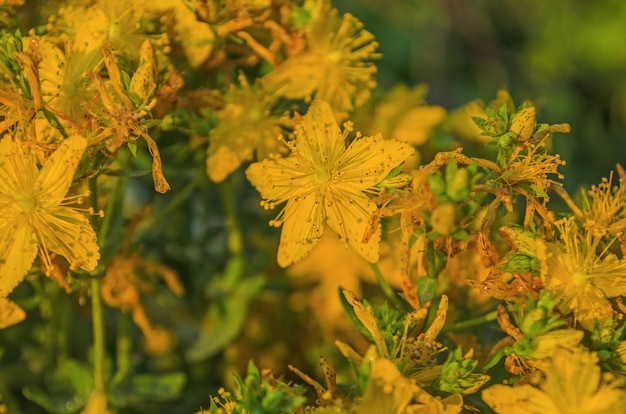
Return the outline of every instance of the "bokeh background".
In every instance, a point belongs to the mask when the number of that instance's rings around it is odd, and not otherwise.
[[[538,107],[538,121],[550,123],[569,123],[572,127],[572,134],[558,136],[554,141],[554,148],[568,163],[564,170],[567,188],[572,189],[579,185],[596,183],[619,163],[626,164],[626,2],[618,0],[587,1],[583,0],[503,0],[499,1],[479,0],[469,2],[460,0],[336,0],[335,5],[340,11],[354,13],[377,38],[384,57],[377,63],[379,87],[382,91],[401,81],[410,85],[425,84],[429,87],[428,104],[441,105],[450,110],[477,98],[487,102],[494,98],[498,88],[506,87],[517,104],[527,98]]]

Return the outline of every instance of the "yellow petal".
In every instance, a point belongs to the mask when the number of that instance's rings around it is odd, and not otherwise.
[[[540,390],[535,388],[530,385],[524,385],[515,387],[503,385],[494,385],[482,391],[482,398],[497,414],[533,414],[560,413],[562,412],[550,397]]]
[[[34,184],[38,173],[35,160],[31,153],[18,141],[6,135],[0,142],[0,297],[6,297],[23,279],[32,265],[37,253],[37,239],[29,225],[29,221],[25,213],[24,207],[32,207],[36,204]]]
[[[243,161],[237,153],[225,145],[220,145],[218,149],[211,154],[211,149],[209,146],[209,155],[206,161],[206,168],[208,177],[214,182],[218,183],[224,180],[233,172],[238,169],[242,162]]]
[[[398,414],[403,413],[405,409],[414,396],[421,389],[412,380],[401,375],[398,369],[394,363],[387,359],[378,359],[372,363],[370,379],[361,401],[356,411],[359,414],[379,413]]]
[[[328,225],[346,242],[368,261],[373,263],[377,261],[379,256],[379,245],[381,230],[378,225],[367,243],[363,243],[363,236],[369,227],[370,218],[377,207],[369,198],[362,193],[353,191],[345,185],[337,185],[335,189],[327,195],[324,207],[326,212]]]
[[[62,201],[71,185],[74,172],[79,163],[86,146],[86,140],[82,137],[75,135],[69,137],[61,143],[57,149],[47,160],[40,171],[36,184],[37,191],[40,195],[38,198],[43,207],[57,205]]]
[[[309,193],[309,194],[289,200],[281,215],[284,215],[285,219],[281,235],[277,258],[278,264],[282,267],[286,267],[293,263],[298,261],[308,254],[317,243],[323,234],[324,228],[324,218],[323,209],[320,205],[323,200],[316,193]]]
[[[38,247],[36,239],[25,220],[19,220],[16,222],[3,221],[0,225],[0,254],[2,255],[0,261],[0,297],[6,297],[23,279],[31,267],[36,256]]]
[[[420,106],[409,110],[401,120],[393,131],[391,136],[396,139],[407,142],[413,145],[418,146],[425,143],[432,129],[440,123],[444,118],[446,114],[445,108],[438,106]]]
[[[310,160],[314,161],[316,166],[320,163],[329,164],[334,162],[345,149],[344,137],[336,121],[332,110],[328,103],[316,99],[310,106],[306,114],[301,119],[301,123],[297,125],[295,131],[297,138],[296,148],[299,155]]]
[[[0,296],[0,330],[16,324],[22,321],[26,318],[26,314],[24,310],[15,303],[8,299]]]
[[[259,192],[262,198],[266,200],[271,204],[279,204],[289,199],[304,195],[310,192],[313,182],[313,178],[303,170],[298,158],[294,157],[289,157],[272,160],[267,159],[250,165],[246,170],[246,176],[250,182]]]
[[[379,135],[375,136],[358,138],[353,141],[341,157],[341,161],[339,169],[340,173],[340,179],[342,183],[350,183],[356,189],[363,190],[374,186],[379,183],[388,175],[391,170],[399,165],[416,152],[410,145],[394,140],[385,140]]]
[[[94,270],[98,263],[100,256],[96,235],[86,216],[75,210],[64,206],[55,206],[42,211],[40,219],[36,224],[35,230],[47,249],[61,255],[67,259],[73,268],[81,268],[88,271]]]

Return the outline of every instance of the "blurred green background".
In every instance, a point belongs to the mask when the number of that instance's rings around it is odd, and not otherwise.
[[[337,0],[333,3],[341,12],[349,12],[357,16],[379,41],[383,59],[377,62],[379,89],[384,90],[399,82],[429,85],[428,103],[441,105],[450,110],[475,99],[490,102],[499,88],[507,87],[516,104],[528,98],[538,107],[538,122],[555,123],[568,123],[573,127],[570,135],[558,134],[554,141],[554,149],[568,164],[562,169],[568,189],[572,190],[580,184],[595,184],[617,164],[626,162],[626,2],[619,0],[588,1],[584,0],[501,0],[497,1],[427,0]]]

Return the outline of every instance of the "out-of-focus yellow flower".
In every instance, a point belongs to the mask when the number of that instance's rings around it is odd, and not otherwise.
[[[225,107],[217,113],[218,124],[209,134],[209,143],[207,162],[207,175],[215,182],[221,182],[229,175],[240,167],[243,162],[251,160],[255,154],[257,160],[263,160],[273,154],[287,153],[287,147],[278,139],[283,131],[282,127],[287,125],[289,121],[285,115],[275,116],[270,113],[272,103],[264,90],[249,84],[243,74],[239,78],[240,85],[231,87],[227,95]]]
[[[485,110],[485,103],[480,100],[474,100],[453,111],[449,116],[448,126],[454,134],[459,136],[465,140],[474,143],[484,144],[494,139],[486,135],[482,135],[482,131],[473,120],[474,117],[482,118],[486,119],[487,117]],[[501,89],[496,93],[496,98],[486,105],[498,112],[504,104],[514,113],[515,107],[509,92],[505,89]]]
[[[324,327],[336,328],[340,321],[347,321],[343,307],[338,294],[339,288],[345,288],[360,295],[361,280],[364,275],[373,272],[364,258],[352,249],[346,249],[344,244],[334,234],[326,232],[321,238],[317,246],[307,257],[290,267],[287,272],[293,278],[303,282],[310,279],[316,281],[317,285],[313,290],[308,292],[307,297],[312,310],[318,317]]]
[[[345,141],[350,128],[341,131],[328,104],[322,101],[314,101],[308,112],[295,127],[296,142],[290,143],[293,153],[291,157],[266,160],[252,164],[246,171],[247,177],[263,197],[262,205],[269,210],[286,201],[286,205],[271,225],[278,227],[284,224],[278,252],[278,263],[282,268],[300,260],[310,252],[322,236],[326,224],[362,256],[371,262],[377,261],[380,235],[379,225],[367,243],[363,243],[363,236],[376,206],[365,194],[378,191],[373,187],[384,179],[390,171],[411,156],[414,151],[409,145],[393,140],[384,140],[379,136],[365,137],[357,136],[346,149]]]
[[[96,69],[97,65],[101,64],[102,56],[100,49],[94,48],[88,51],[73,48],[69,42],[64,50],[44,38],[39,43],[40,47],[41,59],[39,70],[42,97],[48,108],[66,115],[76,122],[83,120],[85,112],[83,105],[95,96],[95,89],[88,74]]]
[[[86,147],[86,140],[79,136],[72,136],[63,141],[52,155],[47,160],[39,170],[36,156],[26,143],[6,134],[0,142],[0,296],[6,297],[27,274],[39,250],[47,275],[52,271],[51,251],[67,258],[72,268],[81,268],[88,271],[94,270],[98,262],[100,256],[95,233],[82,211],[72,204],[80,204],[82,196],[66,196],[72,183],[73,175]]]
[[[425,143],[432,129],[442,122],[446,115],[446,111],[444,107],[433,105],[427,105],[424,98],[427,92],[427,86],[419,85],[411,88],[401,84],[393,87],[380,101],[376,103],[373,109],[362,107],[355,110],[354,121],[364,133],[379,132],[386,136],[410,143],[414,146],[419,146]]]
[[[420,387],[412,380],[401,375],[396,365],[388,359],[381,358],[372,362],[370,378],[362,398],[356,410],[358,414],[378,413],[401,414],[412,400],[414,395],[421,391]]]
[[[488,405],[498,413],[515,414],[573,413],[586,414],[609,414],[622,412],[626,402],[626,393],[623,382],[608,373],[602,373],[598,363],[597,354],[584,351],[569,351],[561,348],[555,354],[551,364],[545,372],[545,379],[540,383],[538,388],[528,384],[517,386],[495,385],[486,389],[482,392],[482,398]]]
[[[362,23],[349,13],[339,17],[337,10],[332,8],[328,1],[321,0],[313,14],[313,21],[305,30],[308,48],[301,53],[290,57],[261,80],[268,90],[274,91],[275,95],[292,99],[310,99],[314,94],[316,99],[323,100],[329,103],[333,110],[336,118],[340,121],[344,120],[355,106],[362,105],[370,96],[370,90],[377,85],[373,77],[377,67],[366,61],[380,57],[375,51],[378,45],[372,34],[364,30]]]
[[[613,172],[608,179],[603,178],[601,184],[592,186],[585,195],[585,206],[583,206],[584,226],[587,229],[593,234],[598,236],[615,235],[626,230],[626,184],[621,178],[618,185],[613,185]]]
[[[155,325],[150,321],[140,298],[142,292],[151,293],[153,284],[146,280],[147,276],[155,274],[164,280],[168,287],[175,295],[180,296],[184,293],[184,289],[175,272],[166,266],[134,256],[128,257],[117,255],[107,265],[107,271],[101,285],[101,294],[106,304],[132,314],[133,319],[144,335],[143,345],[147,353],[154,355],[164,354],[176,346],[176,341],[172,334],[163,328]]]
[[[557,305],[564,314],[573,314],[575,319],[584,327],[589,330],[593,330],[595,320],[602,323],[614,313],[608,298],[626,295],[626,263],[614,255],[598,251],[600,238],[594,237],[590,232],[579,228],[574,218],[558,220],[555,225],[561,235],[561,243],[546,242],[537,238],[537,256],[541,262],[541,275],[545,288],[553,299],[557,301]]]
[[[73,40],[72,49],[87,54],[100,50],[103,44],[108,41],[117,52],[128,54],[135,58],[142,43],[149,37],[155,37],[146,33],[141,23],[142,19],[150,16],[153,5],[146,1],[127,2],[120,0],[96,0],[87,5],[82,2],[76,2],[68,5],[65,1],[62,5],[52,3],[48,6],[49,19],[47,25],[48,37],[57,38],[64,42],[69,39]],[[175,0],[175,4],[182,3]]]

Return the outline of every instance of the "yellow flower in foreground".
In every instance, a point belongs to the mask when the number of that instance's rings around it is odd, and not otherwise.
[[[537,239],[537,256],[542,263],[541,276],[546,289],[564,314],[572,313],[577,321],[588,330],[592,330],[597,319],[601,324],[614,313],[608,299],[626,294],[626,262],[611,254],[601,254],[599,244],[600,238],[592,235],[589,231],[580,229],[573,219],[564,219],[555,223],[555,227],[559,230],[563,244],[563,249],[556,243],[547,242]]]
[[[6,135],[0,142],[0,297],[6,297],[27,274],[39,250],[43,261],[44,268],[48,274],[52,267],[50,251],[66,257],[72,268],[82,268],[90,272],[95,268],[100,256],[95,233],[85,216],[71,205],[81,201],[79,197],[66,197],[76,168],[86,147],[86,140],[79,136],[73,136],[63,141],[55,152],[50,156],[41,169],[38,169],[35,155],[25,143]]]
[[[623,387],[623,383],[607,372],[603,375],[600,368],[597,364],[598,358],[595,353],[583,352],[571,352],[561,349],[555,353],[550,369],[546,370],[546,379],[540,384],[538,389],[528,384],[514,387],[503,385],[495,385],[482,391],[482,399],[498,413],[515,414],[542,414],[546,413],[579,414],[609,414],[621,412],[626,405],[626,391]]]
[[[257,188],[264,200],[261,205],[270,210],[282,202],[287,202],[286,206],[270,224],[277,227],[284,224],[278,252],[278,265],[285,267],[307,255],[322,236],[325,223],[362,256],[371,262],[377,261],[380,232],[379,226],[366,244],[362,242],[364,233],[377,206],[367,197],[366,192],[376,192],[375,186],[383,180],[391,170],[412,155],[414,151],[409,145],[393,140],[383,140],[380,136],[358,137],[346,148],[345,141],[349,130],[341,131],[328,104],[322,101],[314,101],[295,129],[296,140],[291,143],[293,155],[289,157],[267,160],[250,165],[246,172],[249,181]]]

